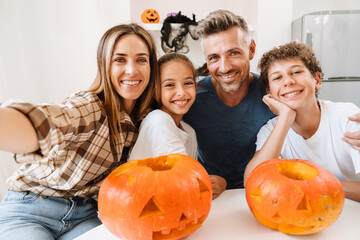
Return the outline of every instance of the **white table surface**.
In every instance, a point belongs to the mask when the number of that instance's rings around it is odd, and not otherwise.
[[[337,221],[326,229],[316,234],[304,236],[288,235],[268,228],[260,224],[251,213],[246,202],[244,189],[237,189],[235,190],[227,190],[212,202],[212,206],[209,215],[201,227],[192,234],[184,238],[187,240],[233,240],[237,239],[252,240],[275,240],[298,239],[303,239],[330,240],[334,239],[341,240],[360,240],[360,203],[345,198],[345,205],[341,214]],[[116,236],[112,235],[102,224],[76,238],[76,240],[97,240],[101,239],[112,240],[120,240]]]

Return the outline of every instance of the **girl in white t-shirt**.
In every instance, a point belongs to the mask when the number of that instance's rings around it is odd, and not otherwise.
[[[191,126],[182,121],[183,115],[187,112],[195,100],[196,94],[196,71],[191,61],[185,55],[177,53],[168,53],[161,57],[158,61],[160,72],[160,81],[156,83],[156,100],[160,108],[153,111],[148,114],[142,122],[139,131],[139,135],[128,160],[149,158],[174,153],[184,154],[196,159],[197,157],[197,144],[195,132]]]
[[[359,108],[351,103],[336,103],[317,99],[317,92],[321,88],[322,70],[312,50],[304,44],[292,42],[274,49],[264,54],[259,63],[260,73],[260,81],[269,93],[262,99],[278,117],[269,120],[260,130],[257,136],[257,150],[254,156],[247,166],[244,174],[245,182],[247,177],[256,166],[264,161],[279,157],[287,159],[293,158],[298,159],[310,160],[329,170],[341,181],[346,197],[360,202],[360,152],[342,140],[344,133],[360,130],[360,123],[348,120],[350,116],[360,112]]]

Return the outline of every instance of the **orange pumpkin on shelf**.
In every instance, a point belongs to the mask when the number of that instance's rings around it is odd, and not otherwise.
[[[100,219],[108,230],[122,239],[138,240],[147,239],[178,239],[190,234],[200,227],[207,217],[210,210],[212,198],[212,190],[210,178],[206,171],[200,163],[191,157],[179,154],[170,154],[168,155],[140,160],[132,160],[120,166],[111,173],[103,182],[100,189],[98,201],[98,207]]]
[[[154,9],[147,9],[142,13],[141,18],[143,23],[159,23],[160,17],[160,16],[156,10]]]
[[[260,223],[272,229],[276,229],[284,233],[300,235],[312,234],[320,231],[328,227],[337,220],[342,210],[344,203],[344,192],[341,183],[332,173],[320,166],[310,161],[294,159],[273,159],[260,164],[250,173],[246,183],[246,198],[249,208]]]

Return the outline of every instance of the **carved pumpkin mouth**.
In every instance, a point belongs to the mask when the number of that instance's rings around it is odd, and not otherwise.
[[[200,218],[199,217],[198,221],[194,221],[190,222],[185,225],[184,229],[174,228],[174,229],[159,231],[154,231],[153,234],[152,239],[155,240],[172,239],[176,239],[182,236],[188,235],[189,234],[194,231],[201,226],[204,221],[206,218],[206,216],[204,216]],[[183,220],[182,218],[180,221],[185,221],[187,220],[185,216],[186,215],[182,215]]]
[[[150,18],[146,17],[149,22],[154,22],[159,18]]]
[[[281,221],[281,219],[279,215],[278,214],[274,215],[273,219],[274,221],[269,220],[265,218],[264,218],[258,214],[255,213],[254,215],[258,220],[259,222],[268,227],[272,229],[276,229],[284,233],[291,234],[300,234],[309,231],[316,228],[316,226],[315,225],[307,226],[302,226],[291,224],[287,224],[283,223],[279,224],[275,223]]]

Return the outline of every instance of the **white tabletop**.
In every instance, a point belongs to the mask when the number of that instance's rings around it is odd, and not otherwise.
[[[255,240],[263,239],[268,240],[304,239],[329,240],[335,239],[342,240],[356,240],[360,239],[360,226],[359,222],[360,212],[360,203],[345,198],[345,205],[341,214],[337,221],[326,229],[313,235],[303,236],[288,235],[268,228],[260,224],[251,213],[246,202],[244,189],[238,189],[226,191],[212,202],[212,206],[208,217],[200,228],[192,234],[183,239],[190,240],[217,240],[221,239],[232,240],[238,239]],[[113,235],[102,225],[101,225],[76,238],[76,240],[96,240],[100,239],[113,240],[118,240],[120,239]]]

